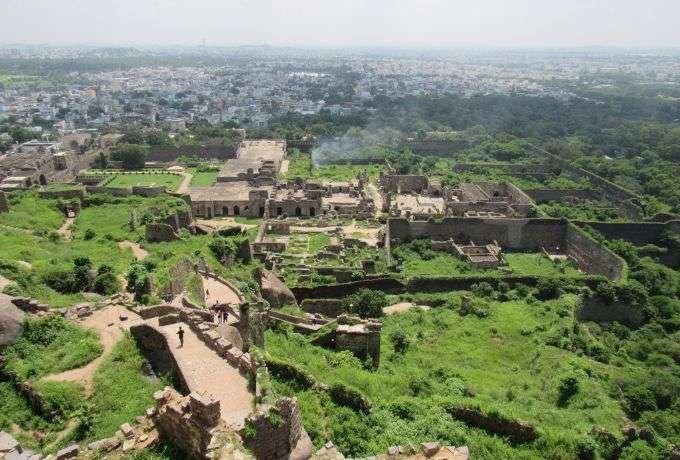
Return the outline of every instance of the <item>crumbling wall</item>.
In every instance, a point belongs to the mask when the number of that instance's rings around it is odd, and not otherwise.
[[[587,296],[581,296],[579,307],[575,310],[575,317],[580,321],[592,321],[600,323],[610,323],[615,321],[630,327],[636,328],[642,325],[647,319],[645,312],[640,306],[621,303],[622,302],[608,302],[596,295],[591,295]]]
[[[374,367],[378,367],[380,359],[380,345],[381,323],[372,321],[362,321],[357,324],[339,324],[336,330],[335,337],[335,348],[338,350],[346,350],[351,352],[356,356],[362,359],[370,358]],[[339,323],[344,322],[342,317],[338,319]]]
[[[291,288],[297,299],[301,300],[309,298],[315,299],[342,298],[350,295],[362,289],[369,289],[378,290],[392,294],[396,294],[404,292],[405,288],[403,284],[394,278],[372,278],[346,283],[323,285],[312,287],[297,287]]]
[[[165,192],[166,188],[163,186],[132,186],[132,194],[142,196],[148,197],[152,197],[157,196]]]
[[[204,459],[214,449],[220,446],[219,439],[220,431],[224,432],[224,428],[220,426],[220,401],[194,392],[185,397],[183,397],[169,386],[164,389],[157,391],[154,395],[156,413],[154,419],[157,428],[161,435],[172,442],[191,458],[198,459]]]
[[[420,193],[429,188],[429,182],[427,176],[421,175],[384,175],[379,178],[381,186],[387,193],[409,193],[413,192]]]
[[[502,436],[506,436],[515,443],[530,442],[534,440],[538,437],[538,433],[534,427],[527,422],[508,419],[504,417],[493,414],[487,414],[476,408],[459,406],[455,406],[447,409],[450,414],[455,418],[463,421],[469,425],[481,428],[492,433],[498,434]]]
[[[344,313],[345,302],[340,299],[332,299],[329,298],[325,299],[305,299],[301,302],[300,306],[302,310],[308,313],[317,314],[317,313],[327,317],[334,318]]]
[[[571,201],[574,199],[581,200],[588,200],[596,198],[596,193],[590,189],[547,189],[531,189],[525,190],[525,193],[533,200],[538,203],[542,203],[550,201],[560,202]]]
[[[287,459],[295,449],[303,434],[303,429],[299,409],[295,398],[280,398],[274,406],[265,411],[259,411],[246,418],[245,427],[241,432],[244,445],[252,451],[258,459],[268,460]]]
[[[147,241],[152,242],[163,242],[179,240],[180,238],[172,226],[164,223],[148,223],[146,226],[146,237]]]
[[[79,198],[81,199],[85,197],[85,190],[79,186],[75,186],[73,189],[61,190],[42,190],[38,192],[38,193],[41,198],[52,199],[70,199]]]
[[[663,223],[655,222],[639,222],[635,223],[625,222],[603,222],[581,221],[574,221],[574,224],[580,227],[589,226],[604,236],[607,240],[622,239],[637,245],[654,244],[658,243],[664,233],[669,232],[680,235],[680,221],[676,220]]]
[[[421,221],[409,221],[403,218],[394,218],[388,219],[389,232],[392,242],[406,241],[416,238],[429,238],[439,240],[453,239],[457,241],[467,241],[472,240],[479,244],[496,241],[504,248],[520,250],[539,250],[543,247],[550,248],[560,247],[564,239],[566,228],[566,221],[559,219],[541,219],[475,218],[447,217],[438,222],[433,219]]]
[[[619,280],[625,271],[626,264],[622,259],[607,248],[593,239],[582,230],[570,223],[566,225],[566,234],[565,243],[563,248],[564,252],[576,262],[580,268],[588,273],[604,276],[611,280]]]
[[[130,327],[130,333],[136,341],[153,367],[158,373],[164,374],[171,370],[175,375],[183,391],[188,392],[189,388],[185,377],[180,367],[177,363],[171,351],[167,338],[162,332],[147,324],[137,324]]]

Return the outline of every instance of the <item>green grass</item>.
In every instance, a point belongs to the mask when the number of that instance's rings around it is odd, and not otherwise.
[[[297,389],[286,382],[275,380],[275,387],[280,393],[298,396],[304,423],[316,446],[330,438],[347,455],[363,456],[383,452],[391,445],[417,445],[421,442],[437,440],[452,445],[468,444],[476,458],[570,458],[573,442],[594,427],[603,427],[618,433],[625,422],[619,403],[610,397],[608,379],[616,372],[614,368],[557,348],[541,345],[552,328],[570,325],[571,319],[560,312],[572,310],[575,296],[566,296],[558,301],[528,304],[524,300],[490,304],[491,316],[481,319],[473,315],[462,317],[451,309],[435,309],[427,312],[415,311],[385,318],[381,338],[381,366],[376,370],[368,370],[347,360],[338,360],[334,352],[309,345],[302,336],[267,332],[266,349],[274,357],[299,364],[324,383],[342,382],[364,392],[374,404],[372,413],[364,416],[335,405],[324,395],[311,390]],[[501,440],[453,419],[441,409],[444,401],[473,401],[488,410],[498,409],[512,417],[529,421],[539,429],[545,438],[541,442],[513,448]],[[583,375],[579,392],[564,409],[556,406],[559,376],[566,372],[577,372]],[[389,337],[394,331],[404,331],[411,345],[403,355],[393,352]]]
[[[163,186],[172,191],[176,190],[183,178],[181,175],[169,173],[119,173],[110,181],[106,183],[106,186],[111,187],[117,187],[148,186]]]
[[[191,187],[208,187],[213,185],[216,181],[219,171],[210,171],[208,172],[191,172],[192,178],[190,184]]]
[[[71,228],[73,235],[73,240],[53,239],[48,235],[63,222],[63,215],[56,210],[56,201],[37,198],[32,191],[11,197],[14,202],[12,213],[0,214],[0,221],[9,226],[0,226],[0,274],[18,282],[21,288],[21,295],[38,299],[54,307],[67,306],[88,300],[92,295],[83,293],[67,294],[58,293],[41,282],[42,275],[53,270],[70,268],[75,257],[89,257],[95,268],[102,264],[110,265],[118,275],[125,273],[133,260],[132,253],[118,249],[117,242],[123,240],[142,241],[144,237],[143,223],[146,215],[153,217],[161,212],[187,206],[182,200],[165,195],[149,198],[135,196],[125,197],[113,197],[105,195],[90,196],[91,205],[83,208]],[[129,226],[132,210],[136,210],[140,227],[134,230]],[[30,269],[18,265],[17,260],[32,264]],[[85,235],[88,230],[94,231],[94,238],[86,240]],[[29,221],[36,225],[32,232],[26,228]]]
[[[7,213],[0,213],[0,233],[6,230],[3,226],[25,229],[37,234],[46,232],[58,229],[64,221],[64,214],[57,207],[57,200],[45,199],[39,198],[37,192],[33,191],[25,192],[13,192],[8,194],[8,199],[10,211]]]
[[[323,179],[331,181],[355,181],[360,173],[363,172],[367,174],[371,182],[376,182],[381,171],[386,171],[385,164],[359,165],[331,165],[313,166],[310,155],[299,153],[295,153],[288,156],[289,163],[289,167],[287,172],[280,177],[283,179],[293,179],[298,177],[309,180],[318,179]]]
[[[145,409],[153,405],[153,393],[164,385],[160,382],[151,380],[143,376],[140,371],[144,359],[131,336],[127,335],[118,342],[96,371],[94,377],[93,393],[89,400],[94,417],[94,422],[89,434],[88,439],[100,439],[111,436],[116,432],[121,424],[133,421],[134,417],[143,414]]]
[[[405,278],[410,278],[416,276],[451,276],[474,275],[487,275],[492,276],[503,274],[552,276],[550,275],[576,276],[582,274],[570,261],[560,262],[553,262],[541,253],[505,253],[504,258],[508,264],[497,269],[487,269],[474,267],[456,256],[451,254],[435,252],[432,258],[425,259],[416,253],[405,248],[400,248],[399,252],[405,259],[401,266],[401,275]]]
[[[6,360],[5,369],[20,380],[37,379],[43,376],[81,367],[99,356],[103,350],[96,332],[91,330],[80,327],[58,315],[52,315],[33,319],[29,319],[25,322],[23,334],[16,343],[2,352]]]

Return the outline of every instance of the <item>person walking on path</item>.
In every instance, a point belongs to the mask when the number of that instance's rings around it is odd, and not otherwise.
[[[184,337],[184,331],[180,325],[178,332],[177,330],[177,334],[179,338],[180,344],[179,348],[183,347]]]

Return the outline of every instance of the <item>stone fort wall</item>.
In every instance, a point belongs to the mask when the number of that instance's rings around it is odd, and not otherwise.
[[[236,158],[236,146],[226,147],[222,145],[200,145],[198,146],[185,146],[181,147],[167,146],[151,146],[149,152],[148,161],[169,162],[175,161],[181,156],[195,157],[203,160],[216,159],[223,160]]]
[[[618,280],[625,270],[625,261],[598,243],[577,227],[563,219],[551,219],[465,218],[447,217],[438,222],[433,219],[425,221],[411,221],[401,218],[388,219],[389,233],[392,243],[418,238],[428,238],[438,240],[472,240],[479,244],[496,241],[505,249],[539,251],[543,248],[562,252],[573,258],[582,270],[590,274],[601,275],[613,280]]]

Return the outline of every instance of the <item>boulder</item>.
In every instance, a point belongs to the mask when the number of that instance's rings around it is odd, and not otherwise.
[[[23,322],[25,313],[13,304],[10,297],[4,294],[0,294],[0,347],[6,346],[14,344],[21,334],[23,329]]]
[[[260,287],[262,297],[267,300],[272,308],[279,308],[288,305],[297,305],[296,298],[292,292],[275,274],[268,270],[262,268],[258,268],[256,274],[256,278]]]

